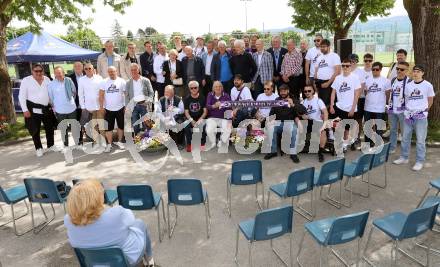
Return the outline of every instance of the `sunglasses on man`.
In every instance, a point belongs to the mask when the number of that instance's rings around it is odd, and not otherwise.
[[[365,63],[369,63],[373,62],[373,60],[367,59],[364,60]]]
[[[34,69],[33,71],[36,73],[41,73],[44,71],[41,69]]]
[[[351,64],[342,64],[342,67],[345,68],[350,68],[351,66]]]
[[[407,70],[408,69],[396,67],[397,72],[398,71],[402,71],[402,72]]]
[[[198,87],[190,87],[191,91],[192,90],[198,89]]]

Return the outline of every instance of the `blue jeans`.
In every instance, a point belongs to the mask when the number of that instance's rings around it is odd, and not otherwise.
[[[148,229],[146,225],[142,220],[138,219],[136,219],[134,224],[131,226],[137,228],[143,232],[144,234],[145,232],[145,255],[148,257],[152,257],[153,253],[152,252],[151,241],[148,233]],[[143,257],[143,255],[140,256]]]
[[[408,160],[410,149],[413,130],[415,131],[416,135],[416,162],[423,163],[425,160],[426,147],[425,144],[427,134],[427,130],[428,122],[426,118],[424,119],[415,120],[413,124],[411,125],[405,122],[403,125],[403,133],[401,149],[401,157]]]
[[[134,125],[134,123],[147,113],[147,107],[143,104],[136,104],[133,109],[133,111],[131,117],[131,122],[133,126],[134,132],[136,134],[138,134],[141,130],[141,125],[143,125],[144,124],[140,124]]]
[[[288,154],[297,154],[296,149],[296,142],[297,128],[296,124],[292,122],[288,124],[289,128],[288,130],[291,131],[290,148],[290,150]],[[280,122],[282,123],[278,126],[274,126],[273,138],[272,140],[271,153],[277,153],[277,147],[279,135],[283,133],[284,122]]]
[[[399,124],[402,132],[403,132],[404,118],[404,114],[402,113],[398,114],[390,113],[392,114],[388,114],[388,116],[390,123],[390,150],[395,150],[397,147],[397,142],[398,132]]]

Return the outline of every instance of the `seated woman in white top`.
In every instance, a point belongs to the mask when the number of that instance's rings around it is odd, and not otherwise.
[[[68,240],[73,248],[100,248],[113,246],[120,247],[131,265],[138,265],[144,259],[148,262],[147,266],[154,266],[152,254],[151,244],[146,225],[140,220],[135,218],[133,212],[120,206],[112,207],[106,209],[104,205],[104,190],[100,182],[92,179],[93,180],[85,180],[75,185],[69,194],[67,201],[67,214],[64,219],[64,224],[67,229]]]
[[[274,93],[274,83],[271,81],[267,81],[265,82],[264,83],[264,93],[259,94],[257,97],[256,101],[268,101],[275,100],[279,97],[278,94]],[[256,118],[261,122],[261,127],[264,128],[265,124],[265,119],[270,116],[269,115],[271,107],[267,108],[259,108],[256,114]]]

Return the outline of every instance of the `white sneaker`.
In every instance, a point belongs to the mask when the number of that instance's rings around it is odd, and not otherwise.
[[[107,144],[107,146],[105,148],[104,152],[106,153],[110,153],[112,148],[112,145],[111,144]]]
[[[222,141],[220,139],[217,144],[217,146],[219,149],[222,145]]]
[[[419,162],[416,162],[412,169],[412,170],[416,171],[420,171],[423,167],[423,163]]]
[[[62,149],[59,147],[55,145],[54,145],[50,147],[49,146],[48,151],[56,152],[60,152]]]
[[[36,152],[36,156],[38,157],[42,157],[44,153],[43,149],[41,148],[39,149],[37,149]]]
[[[121,142],[115,142],[115,144],[120,148],[118,149],[124,150],[125,149],[125,145]]]
[[[401,157],[400,158],[392,162],[397,165],[406,164],[409,162],[408,159],[405,159]]]

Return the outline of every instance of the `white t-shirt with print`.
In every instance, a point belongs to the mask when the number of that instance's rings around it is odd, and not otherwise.
[[[315,69],[317,73],[317,79],[322,80],[330,80],[330,79],[333,75],[335,70],[334,67],[340,65],[341,65],[341,61],[339,55],[333,52],[330,52],[326,54],[321,54],[317,59],[315,65]]]
[[[279,97],[278,94],[274,93],[273,93],[269,96],[268,96],[264,93],[260,93],[262,94],[259,94],[256,100],[257,101],[264,101],[275,100]],[[269,116],[271,108],[259,108],[260,114],[265,118]]]
[[[376,77],[371,77],[367,79],[365,85],[367,93],[365,99],[365,111],[379,113],[384,113],[386,104],[386,91],[391,90],[391,84],[389,80],[382,76]]]
[[[317,61],[317,59],[321,54],[320,48],[314,47],[308,50],[306,54],[305,59],[310,61],[310,68],[309,77],[314,77],[315,71],[315,65]]]
[[[331,86],[336,92],[337,100],[335,104],[338,108],[349,113],[352,108],[353,103],[355,95],[355,91],[361,89],[361,84],[359,79],[356,74],[351,73],[347,77],[342,74],[338,75],[335,79]],[[357,112],[357,105],[354,111]]]
[[[322,110],[327,108],[326,107],[323,101],[315,95],[311,100],[307,99],[308,98],[304,99],[302,104],[306,109],[306,115],[307,115],[309,119],[316,121],[322,121]]]
[[[238,100],[237,98],[240,92],[235,86],[231,89],[231,99],[232,101],[245,100],[253,100],[251,92],[249,88],[245,86],[240,90],[244,91],[240,94],[240,98]]]
[[[405,106],[406,110],[411,111],[423,111],[424,115],[428,117],[428,112],[423,110],[425,110],[428,108],[428,97],[434,97],[435,95],[434,91],[433,86],[430,82],[424,80],[418,83],[414,81],[409,82],[405,89]]]
[[[104,100],[105,98],[104,105],[105,109],[109,110],[110,111],[117,111],[124,107],[125,103],[125,95],[124,95],[126,83],[124,79],[118,77],[114,80],[108,78],[104,80],[100,88],[100,90],[105,92],[105,95]]]
[[[364,69],[358,67],[353,71],[351,72],[355,74],[359,77],[359,79],[362,86],[363,83],[364,85],[366,80],[365,73]],[[364,98],[365,96],[364,92],[363,91],[362,89],[361,93],[360,98]]]
[[[405,79],[399,80],[397,78],[392,82],[391,87],[392,92],[391,93],[391,97],[392,103],[393,113],[398,114],[402,113],[404,109],[402,106],[405,100],[404,98],[403,91],[405,89],[406,92],[408,83],[412,81],[411,80],[408,76],[406,78],[405,84],[406,82],[405,88],[404,87],[404,81]]]

